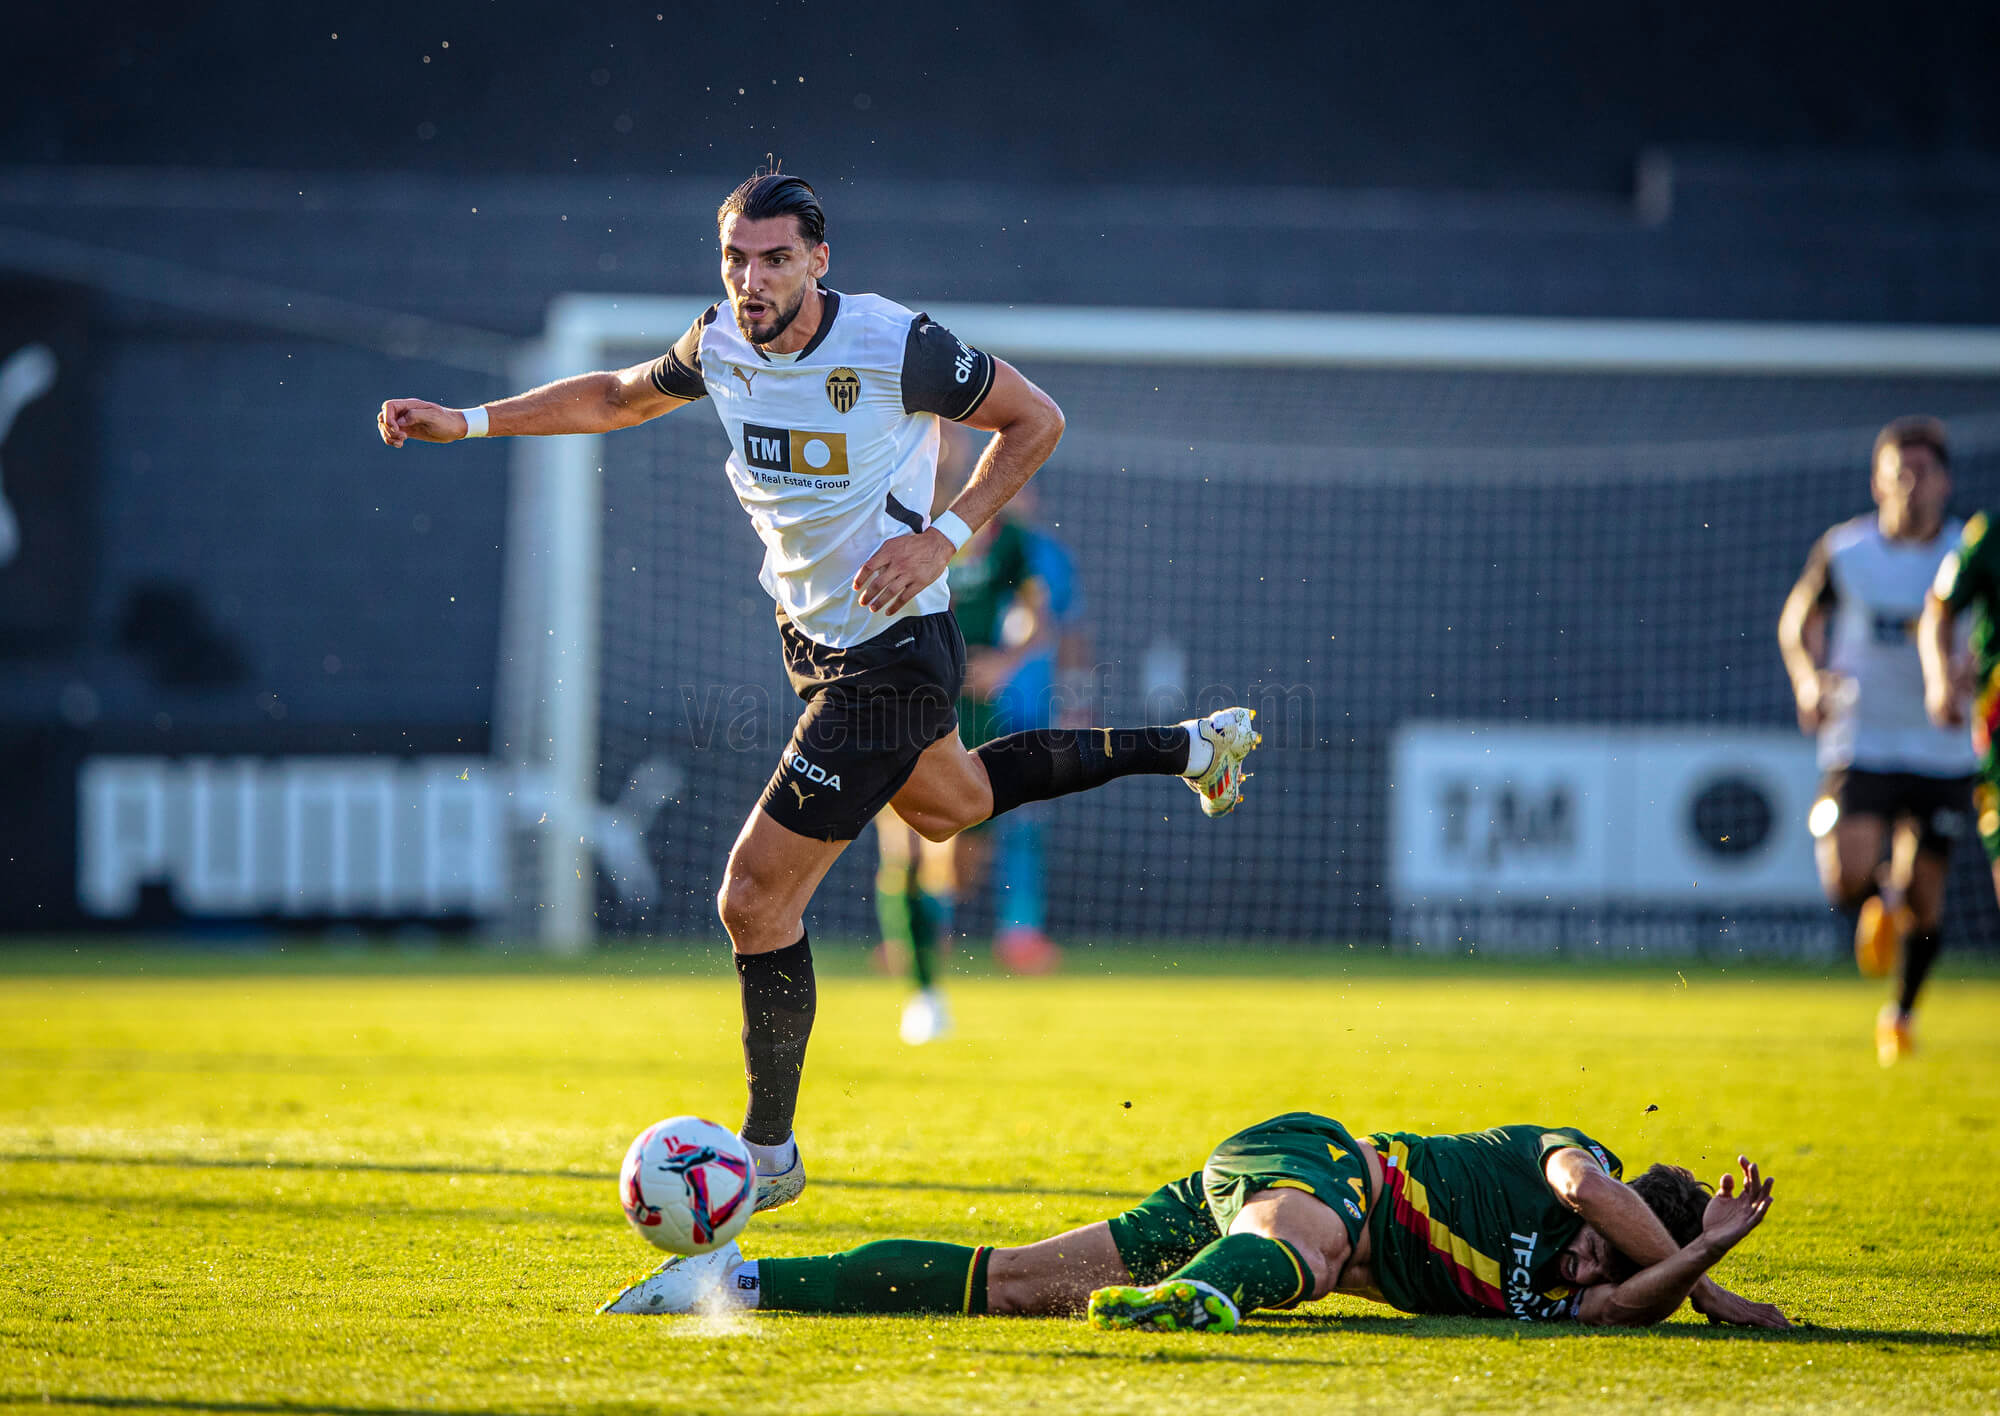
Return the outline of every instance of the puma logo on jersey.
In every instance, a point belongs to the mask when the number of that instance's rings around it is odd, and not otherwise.
[[[799,806],[803,809],[807,801],[818,793],[806,793],[795,783],[786,783],[797,797]]]
[[[829,773],[822,767],[811,762],[795,750],[788,750],[785,759],[785,766],[790,770],[796,772],[817,784],[827,786],[830,790],[841,791],[842,785],[838,773]],[[801,789],[795,784],[791,784],[796,794]]]
[[[743,383],[746,391],[746,396],[754,396],[753,381],[759,370],[747,370],[742,367],[732,364],[727,366],[733,375]]]

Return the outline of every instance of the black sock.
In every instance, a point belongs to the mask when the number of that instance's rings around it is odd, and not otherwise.
[[[926,891],[912,878],[909,901],[912,981],[922,990],[933,988],[936,979],[943,911],[937,898]]]
[[[791,1134],[798,1090],[816,1006],[816,983],[808,938],[803,935],[794,945],[764,954],[735,954],[744,1018],[742,1035],[749,1101],[741,1134],[746,1141],[767,1146],[781,1143]]]
[[[986,768],[994,796],[993,817],[1026,803],[1049,799],[1092,788],[1117,777],[1134,774],[1178,775],[1186,768],[1191,740],[1186,728],[1177,725],[1131,729],[1042,729],[1013,734],[981,744],[975,751]]]
[[[1898,1003],[1900,1011],[1906,1015],[1912,1012],[1919,993],[1928,974],[1941,949],[1941,932],[1935,929],[1914,932],[1904,940],[1902,948],[1901,985]]]

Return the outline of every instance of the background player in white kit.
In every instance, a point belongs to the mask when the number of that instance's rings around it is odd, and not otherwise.
[[[726,474],[766,547],[761,582],[774,598],[788,675],[806,706],[766,788],[732,848],[717,903],[739,968],[749,1101],[742,1133],[759,1162],[758,1210],[792,1202],[805,1184],[791,1123],[817,996],[802,912],[833,861],[886,805],[925,838],[939,840],[1013,808],[1141,772],[1185,777],[1209,816],[1227,813],[1241,796],[1243,758],[1258,744],[1249,709],[1233,708],[1171,727],[1024,731],[968,749],[959,743],[954,705],[965,673],[965,646],[950,612],[945,570],[954,552],[1026,482],[1058,444],[1064,421],[1054,402],[1007,364],[969,346],[926,317],[875,295],[843,295],[820,284],[830,265],[821,206],[811,187],[796,176],[761,171],[734,190],[717,212],[726,302],[709,308],[660,360],[617,371],[581,374],[476,409],[458,410],[407,398],[383,403],[377,425],[389,447],[481,436],[599,433],[636,425],[707,397],[732,443]],[[931,521],[941,416],[995,433],[963,491]]]
[[[1950,847],[1968,830],[1975,754],[1965,730],[1940,728],[1928,719],[1915,629],[1940,563],[1957,543],[1962,524],[1945,516],[1952,488],[1945,430],[1936,419],[1911,417],[1887,424],[1875,440],[1872,485],[1877,511],[1834,526],[1817,542],[1780,616],[1779,637],[1803,730],[1817,734],[1824,789],[1811,814],[1821,878],[1830,901],[1854,920],[1857,963],[1866,974],[1884,974],[1900,965],[1900,993],[1877,1020],[1878,1055],[1886,1066],[1910,1048],[1910,1012],[1937,950]]]

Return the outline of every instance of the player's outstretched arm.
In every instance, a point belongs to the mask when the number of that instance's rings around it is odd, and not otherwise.
[[[1664,1320],[1689,1298],[1708,1270],[1763,1221],[1770,1209],[1773,1180],[1760,1176],[1757,1165],[1739,1156],[1745,1179],[1740,1193],[1734,1189],[1734,1177],[1725,1173],[1703,1216],[1703,1229],[1690,1244],[1617,1284],[1601,1284],[1585,1290],[1577,1309],[1578,1320],[1591,1325],[1643,1326]],[[1779,1314],[1776,1325],[1787,1325]]]
[[[1639,1193],[1604,1171],[1587,1151],[1573,1146],[1550,1154],[1544,1172],[1557,1197],[1603,1235],[1620,1253],[1643,1268],[1676,1255],[1679,1247]],[[1694,1307],[1715,1322],[1746,1326],[1789,1327],[1789,1322],[1776,1306],[1744,1299],[1703,1274],[1688,1295]]]
[[[651,378],[650,362],[621,370],[579,374],[484,406],[488,419],[487,436],[532,436],[606,432],[633,426],[671,411],[689,401],[659,392]],[[469,436],[467,417],[458,410],[415,398],[385,401],[377,415],[378,430],[386,445],[397,449],[409,440],[447,444]]]

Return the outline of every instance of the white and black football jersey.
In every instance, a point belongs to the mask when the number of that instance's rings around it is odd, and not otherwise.
[[[976,411],[992,388],[994,361],[924,316],[874,294],[846,295],[822,288],[825,306],[819,331],[796,356],[772,355],[745,340],[725,306],[711,306],[652,368],[653,384],[671,397],[711,399],[731,444],[726,471],[766,550],[760,580],[798,630],[828,647],[851,647],[884,632],[899,618],[945,611],[951,602],[945,576],[925,589],[896,616],[865,609],[851,586],[858,569],[891,537],[927,529],[940,439],[937,417],[963,419]]]
[[[1925,542],[1892,540],[1883,535],[1872,513],[1832,527],[1813,548],[1803,579],[1828,614],[1828,667],[1846,680],[1818,734],[1818,763],[1823,770],[1845,768],[1949,777],[1971,774],[1977,761],[1966,729],[1935,727],[1925,711],[1922,669],[1915,634],[1927,593],[1945,556],[1957,545],[1963,522],[1949,519],[1935,539]]]

